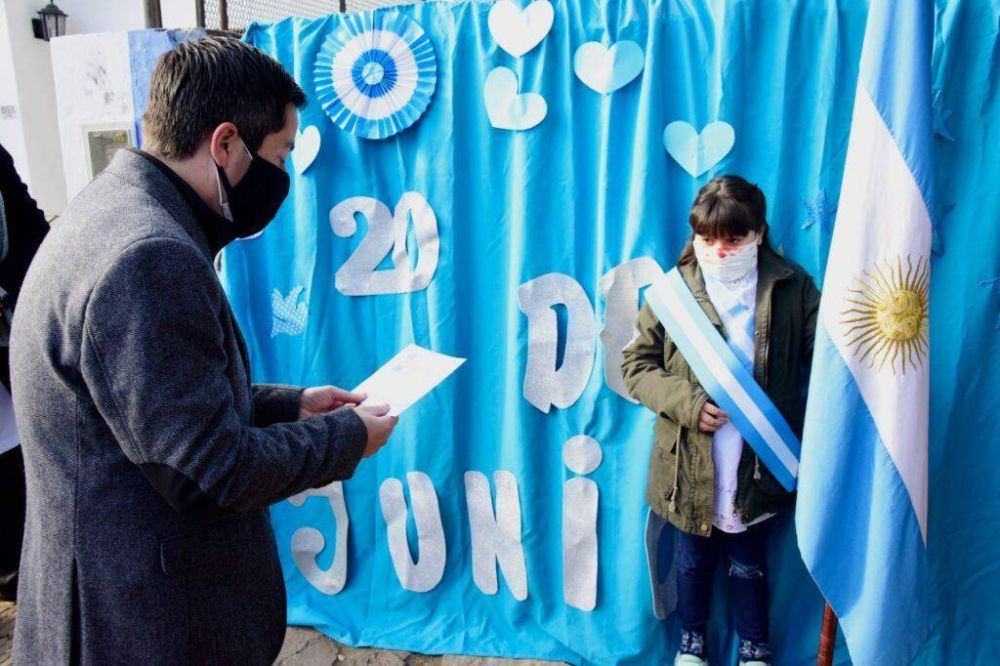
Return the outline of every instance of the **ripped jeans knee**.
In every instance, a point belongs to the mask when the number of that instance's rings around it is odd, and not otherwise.
[[[734,559],[730,559],[729,576],[748,580],[752,580],[766,577],[766,569],[763,565],[746,564]]]

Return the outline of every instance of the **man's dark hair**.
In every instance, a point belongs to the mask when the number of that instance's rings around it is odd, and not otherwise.
[[[143,117],[145,143],[150,150],[170,159],[183,159],[192,156],[198,147],[221,123],[229,121],[236,125],[249,150],[256,153],[266,136],[284,128],[287,104],[300,108],[306,104],[305,93],[281,64],[253,46],[234,38],[212,36],[183,42],[159,58],[152,75],[148,105]]]

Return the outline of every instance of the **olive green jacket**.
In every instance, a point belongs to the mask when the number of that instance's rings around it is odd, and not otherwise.
[[[630,394],[658,415],[654,425],[655,441],[650,463],[646,500],[654,511],[681,530],[702,536],[710,533],[714,515],[714,466],[712,454],[713,435],[698,431],[699,414],[709,397],[647,303],[637,317],[637,336],[624,350],[623,377]],[[811,360],[820,294],[810,276],[800,267],[765,247],[759,254],[754,337],[754,376],[797,435],[801,436],[809,368]],[[746,524],[767,513],[777,512],[794,504],[794,494],[786,492],[745,442],[738,472],[736,508]],[[724,327],[708,296],[700,267],[693,262],[679,267],[682,276],[709,319],[725,337]]]

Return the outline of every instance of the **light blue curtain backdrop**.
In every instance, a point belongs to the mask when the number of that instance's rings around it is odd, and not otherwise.
[[[385,141],[362,140],[339,129],[326,118],[315,96],[314,63],[321,45],[343,17],[252,26],[245,38],[281,61],[311,96],[300,123],[319,127],[323,144],[315,161],[303,174],[293,173],[291,194],[273,224],[257,239],[239,242],[225,251],[222,275],[250,347],[256,381],[354,386],[409,342],[470,359],[461,370],[403,417],[387,449],[362,465],[344,488],[350,520],[348,583],[339,595],[327,596],[308,584],[291,559],[290,542],[295,529],[312,525],[327,538],[318,566],[330,566],[334,540],[333,515],[322,497],[273,507],[273,520],[288,587],[290,622],[311,625],[346,643],[420,651],[561,659],[574,663],[662,663],[678,648],[677,618],[659,622],[653,615],[643,536],[652,414],[615,394],[605,384],[601,344],[587,388],[575,405],[543,414],[523,398],[528,327],[515,295],[519,285],[548,272],[564,273],[579,282],[596,308],[598,331],[607,306],[597,286],[602,275],[627,260],[647,256],[670,268],[688,236],[687,212],[696,190],[713,175],[735,172],[759,184],[768,197],[772,242],[821,281],[841,180],[867,8],[864,0],[615,0],[556,0],[553,29],[535,50],[517,59],[498,48],[486,24],[490,4],[427,2],[398,9],[421,24],[437,51],[438,85],[425,115],[413,127]],[[1000,659],[1000,440],[996,420],[1000,410],[1000,1],[938,2],[934,71],[938,195],[931,306],[932,376],[929,548],[942,601],[933,618],[938,629],[918,663],[990,663]],[[331,207],[352,196],[372,196],[392,208],[407,190],[423,194],[437,215],[441,245],[440,263],[427,289],[408,294],[345,296],[334,288],[334,274],[360,243],[365,225],[351,239],[334,236],[328,218]],[[473,584],[464,472],[511,471],[519,482],[529,597],[518,603],[501,575],[499,594],[486,596]],[[448,551],[443,580],[429,593],[404,592],[393,570],[377,495],[380,482],[415,470],[429,474],[438,496]],[[563,602],[561,534],[563,482],[574,475],[562,465],[562,443],[580,433],[598,440],[605,458],[591,478],[599,485],[599,572],[596,610],[583,612]],[[823,599],[798,558],[790,516],[778,517],[770,547],[773,639],[777,664],[814,664]],[[573,73],[573,53],[584,42],[628,40],[645,50],[645,69],[636,81],[607,97],[586,88]],[[497,65],[512,68],[522,87],[547,99],[549,115],[534,129],[517,133],[491,128],[483,104],[483,80]],[[663,127],[680,119],[700,128],[719,119],[735,129],[734,149],[705,175],[691,177],[664,151]],[[286,294],[299,285],[309,312],[302,335],[272,334],[272,290]],[[721,568],[710,639],[712,661],[736,659]],[[841,642],[836,663],[849,663]]]

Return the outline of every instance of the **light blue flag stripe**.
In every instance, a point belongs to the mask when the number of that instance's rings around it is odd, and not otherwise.
[[[930,0],[874,0],[870,5],[858,79],[866,89],[888,128],[922,193],[928,210],[933,211],[933,131],[931,82],[934,6]]]

